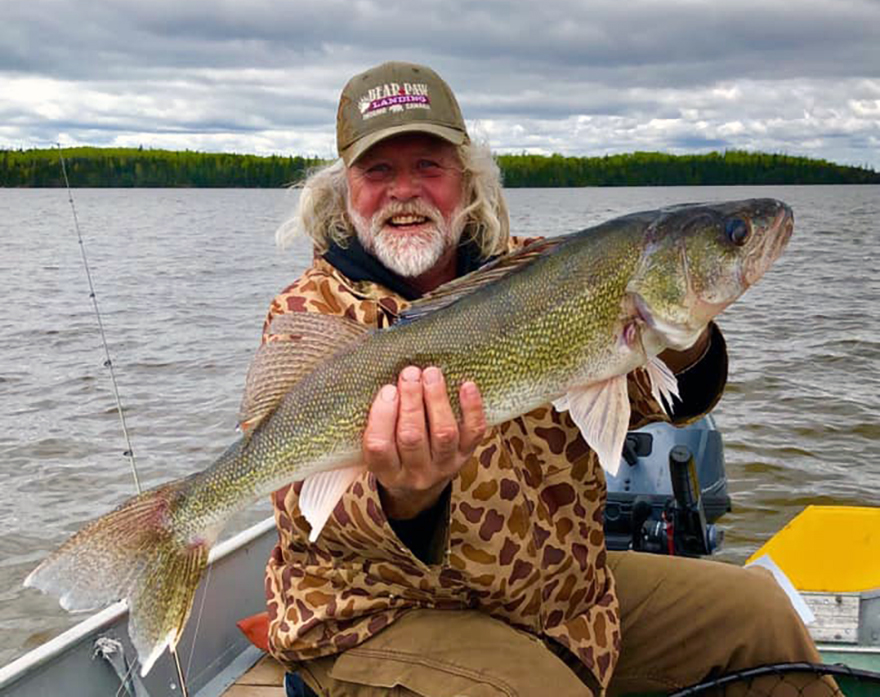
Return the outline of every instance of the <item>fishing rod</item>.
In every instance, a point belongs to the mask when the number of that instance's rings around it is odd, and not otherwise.
[[[56,143],[58,148],[62,173],[68,195],[68,200],[71,207],[74,222],[74,226],[89,287],[90,295],[101,338],[105,356],[104,366],[108,369],[110,376],[117,410],[126,444],[126,450],[123,454],[129,459],[136,490],[138,494],[142,493],[133,449],[122,405],[113,363],[111,358],[101,313],[86,252],[84,240],[82,236],[77,213],[68,176],[62,147],[60,143]]]
[[[67,171],[63,150],[61,143],[56,143],[58,149],[62,173],[74,222],[74,226],[89,287],[89,293],[100,334],[105,356],[104,365],[109,372],[117,410],[127,449],[123,453],[129,460],[137,494],[142,493],[135,457],[120,396],[114,365],[110,353],[103,321],[81,230]],[[188,689],[176,647],[169,649],[173,657],[182,697],[189,697]],[[203,592],[202,603],[197,620],[193,643],[194,648],[205,597]],[[121,676],[122,684],[120,689],[126,688],[127,675]],[[190,654],[190,664],[186,667],[189,671],[194,650]],[[209,574],[204,582],[208,584]]]

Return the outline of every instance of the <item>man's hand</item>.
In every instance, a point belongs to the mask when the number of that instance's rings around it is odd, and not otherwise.
[[[383,508],[388,518],[401,520],[412,518],[435,504],[446,487],[473,453],[486,431],[486,419],[479,390],[473,382],[464,382],[458,392],[463,419],[457,424],[449,399],[443,375],[437,367],[429,367],[423,371],[411,365],[400,373],[397,386],[388,384],[382,387],[372,405],[362,443],[364,461],[367,467],[378,478]]]

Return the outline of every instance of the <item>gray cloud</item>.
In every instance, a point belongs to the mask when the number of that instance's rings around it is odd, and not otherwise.
[[[60,139],[77,142],[332,155],[336,99],[348,76],[387,58],[413,60],[434,66],[454,87],[468,119],[500,150],[596,154],[642,149],[686,152],[728,148],[768,149],[880,167],[880,4],[869,0],[830,4],[813,0],[719,3],[708,0],[601,2],[562,0],[541,3],[500,1],[306,0],[284,3],[157,0],[148,4],[131,0],[5,0],[0,28],[0,145],[29,146]]]

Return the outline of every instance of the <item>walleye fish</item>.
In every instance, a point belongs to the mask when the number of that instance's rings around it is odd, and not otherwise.
[[[228,518],[239,509],[294,480],[305,480],[299,503],[315,538],[345,490],[360,473],[361,438],[374,394],[408,365],[441,367],[450,386],[472,379],[480,388],[489,425],[498,424],[552,401],[558,409],[567,409],[607,471],[617,470],[630,414],[625,375],[640,366],[647,369],[656,395],[671,404],[676,391],[675,377],[656,356],[665,349],[691,347],[710,321],[759,279],[781,253],[793,229],[792,210],[778,200],[760,199],[715,204],[678,206],[624,216],[580,232],[538,242],[444,286],[414,304],[393,327],[371,331],[348,319],[297,312],[276,318],[269,331],[286,339],[265,344],[258,352],[251,369],[241,415],[246,433],[205,470],[137,495],[75,534],[28,576],[24,584],[59,596],[62,607],[72,611],[91,610],[125,598],[129,607],[129,632],[145,676],[165,648],[177,646],[211,547]]]

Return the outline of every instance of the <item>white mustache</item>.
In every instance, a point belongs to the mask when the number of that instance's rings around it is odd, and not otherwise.
[[[395,217],[405,215],[418,216],[426,218],[437,226],[442,220],[442,215],[438,209],[424,202],[418,201],[405,203],[393,202],[388,204],[374,215],[371,222],[371,227],[374,234],[379,234],[383,226],[389,222]]]

